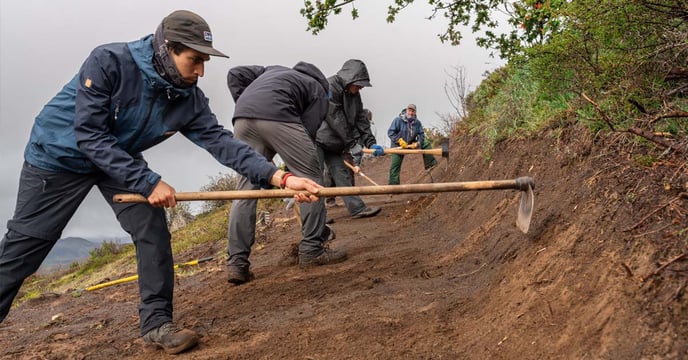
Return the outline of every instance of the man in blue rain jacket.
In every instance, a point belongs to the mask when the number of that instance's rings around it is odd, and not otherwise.
[[[92,51],[77,74],[43,109],[36,118],[25,153],[14,217],[6,223],[8,230],[0,244],[0,322],[4,320],[25,278],[34,273],[61,235],[64,228],[92,187],[96,186],[110,205],[122,227],[131,237],[136,247],[138,279],[141,302],[139,309],[141,335],[145,344],[161,348],[173,355],[197,345],[198,335],[192,330],[178,328],[174,325],[172,303],[174,279],[173,260],[164,207],[175,207],[175,190],[148,166],[141,153],[178,132],[209,152],[220,162],[261,186],[280,185],[283,172],[219,125],[196,81],[204,74],[204,63],[212,56],[228,57],[212,47],[212,34],[207,23],[194,12],[178,10],[165,17],[154,34],[133,42],[102,45]],[[317,193],[319,185],[311,180],[291,176],[285,185],[289,188]],[[147,198],[148,203],[113,203],[115,193],[137,193]],[[318,198],[296,195],[298,201],[314,201]]]

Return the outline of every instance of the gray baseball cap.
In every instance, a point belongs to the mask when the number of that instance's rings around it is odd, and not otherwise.
[[[193,12],[185,10],[178,10],[173,12],[163,19],[162,23],[163,27],[163,35],[165,40],[177,42],[190,48],[208,55],[228,58],[228,56],[212,47],[212,34],[209,26],[203,18]]]

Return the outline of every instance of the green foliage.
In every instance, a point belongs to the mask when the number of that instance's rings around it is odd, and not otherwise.
[[[173,253],[177,254],[193,248],[199,245],[219,241],[226,242],[228,236],[227,231],[228,212],[230,207],[229,202],[224,202],[222,207],[215,210],[198,215],[195,220],[176,231],[172,235],[172,245]]]
[[[512,136],[524,136],[538,131],[554,119],[566,116],[570,109],[568,103],[573,96],[569,93],[558,94],[546,92],[525,62],[519,66],[507,66],[491,74],[481,84],[470,96],[468,105],[469,117],[464,121],[473,131],[477,131],[489,140],[485,145],[488,150],[496,143]]]
[[[688,73],[682,71],[688,67],[688,44],[684,41],[688,30],[688,4],[677,1],[669,1],[659,5],[642,0],[611,0],[599,1],[558,2],[547,15],[518,7],[525,4],[537,7],[538,2],[527,1],[516,3],[517,16],[511,19],[521,18],[527,33],[534,35],[541,26],[544,37],[521,37],[521,44],[529,44],[520,55],[511,57],[508,65],[488,75],[476,90],[467,97],[469,116],[464,121],[472,131],[481,133],[488,139],[486,150],[490,150],[493,144],[509,137],[526,135],[558,120],[573,119],[585,125],[595,132],[613,130],[622,131],[631,127],[645,127],[648,132],[662,132],[678,137],[687,135],[686,117],[659,117],[655,115],[670,112],[686,113]],[[550,27],[543,27],[536,16],[543,16]],[[666,75],[673,71],[677,72],[676,81]],[[583,98],[582,93],[595,101],[595,106]]]
[[[115,242],[105,241],[98,248],[91,250],[88,260],[84,264],[80,266],[75,274],[79,276],[86,274],[107,264],[134,253],[134,244],[119,244]]]
[[[509,20],[511,24],[523,30],[520,40],[525,45],[544,44],[546,40],[554,34],[559,33],[561,26],[560,11],[566,1],[560,0],[549,0],[545,1],[539,0],[528,0],[520,2],[513,2],[514,14]]]
[[[652,167],[653,165],[658,159],[651,155],[640,154],[636,154],[633,158],[634,162],[639,165],[641,166],[648,167]]]
[[[333,14],[336,15],[340,14],[344,5],[355,2],[352,0],[346,0],[338,3],[338,0],[319,0],[313,1],[307,0],[303,2],[305,7],[300,10],[301,15],[305,17],[308,21],[308,30],[312,31],[313,34],[317,34],[327,26],[329,16]],[[356,19],[358,16],[358,12],[352,3],[352,9],[351,13],[352,19]]]
[[[439,147],[441,143],[447,139],[447,137],[451,133],[445,133],[436,128],[424,128],[425,137],[430,143],[433,148]]]
[[[29,299],[37,296],[45,292],[51,292],[55,289],[79,282],[87,275],[95,273],[103,269],[106,265],[121,261],[131,261],[135,255],[134,244],[119,244],[114,242],[104,241],[100,247],[91,251],[88,260],[82,264],[77,263],[79,262],[72,263],[66,271],[44,276],[35,275],[27,279],[21,289],[27,293],[20,301]]]
[[[543,43],[553,34],[559,32],[562,22],[559,9],[567,2],[563,0],[531,0],[508,2],[501,0],[462,1],[428,0],[428,4],[432,7],[428,19],[442,17],[448,21],[446,32],[437,35],[440,40],[457,46],[463,38],[460,28],[470,27],[471,31],[477,34],[475,43],[484,48],[497,50],[501,58],[509,59],[521,53],[523,49],[535,43]],[[351,4],[352,8],[351,15],[354,20],[360,15],[354,5],[355,0],[306,0],[299,13],[308,20],[307,31],[317,34],[326,28],[329,16],[340,14],[344,5]],[[390,23],[394,22],[401,11],[414,2],[414,0],[393,0],[388,9],[386,21]],[[510,17],[506,20],[513,28],[505,34],[499,34],[494,31],[499,27],[498,14],[508,13]]]

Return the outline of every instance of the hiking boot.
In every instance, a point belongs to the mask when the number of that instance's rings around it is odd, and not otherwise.
[[[199,337],[197,333],[191,330],[177,328],[172,322],[168,322],[157,328],[150,331],[143,336],[144,343],[148,346],[154,346],[158,348],[162,348],[167,354],[176,354],[186,350],[198,344]]]
[[[370,208],[366,208],[362,211],[354,215],[352,215],[352,217],[358,219],[358,218],[362,218],[371,217],[376,215],[381,212],[381,208],[377,207],[374,207]]]
[[[228,276],[227,281],[235,285],[240,285],[250,281],[253,279],[253,273],[249,271],[249,267],[247,266],[227,265]]]
[[[343,250],[337,250],[326,247],[323,252],[318,255],[311,255],[303,253],[299,253],[299,265],[302,267],[307,267],[325,265],[334,264],[342,262],[347,259],[347,253]]]

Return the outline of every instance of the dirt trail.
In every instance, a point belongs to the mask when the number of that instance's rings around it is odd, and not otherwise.
[[[688,307],[686,299],[687,258],[674,261],[653,276],[655,270],[688,249],[686,199],[678,197],[688,179],[685,169],[670,162],[650,168],[639,167],[617,149],[604,148],[583,130],[567,128],[550,131],[540,138],[498,144],[490,161],[485,160],[480,140],[466,135],[452,142],[448,169],[443,160],[432,175],[435,182],[511,179],[530,175],[536,180],[534,217],[528,234],[522,234],[515,225],[519,193],[512,190],[363,197],[367,204],[384,208],[379,217],[352,220],[341,205],[328,211],[338,236],[331,246],[347,248],[350,258],[344,263],[305,270],[279,263],[298,238],[298,226],[287,211],[280,209],[260,240],[252,257],[256,280],[236,288],[226,283],[222,258],[199,266],[195,273],[179,276],[175,292],[175,318],[179,325],[194,329],[203,335],[201,345],[175,359],[669,359],[688,358]],[[10,359],[79,359],[171,357],[160,351],[146,352],[138,335],[137,290],[135,283],[88,293],[76,298],[66,295],[45,296],[16,307],[0,328],[0,357]],[[382,185],[387,182],[388,158],[367,160],[363,167],[366,174]],[[402,184],[416,177],[422,166],[421,157],[407,156],[402,169]],[[179,257],[185,259],[216,254],[225,246],[226,238]],[[641,222],[647,215],[676,197],[675,201]]]

